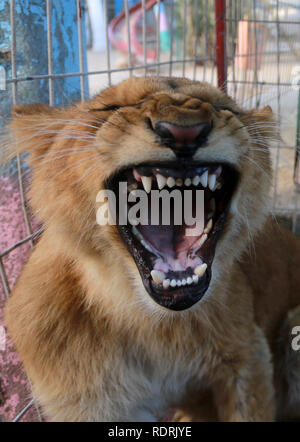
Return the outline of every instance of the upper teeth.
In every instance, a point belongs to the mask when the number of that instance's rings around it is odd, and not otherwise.
[[[171,188],[175,186],[175,182],[176,183],[174,178],[172,177],[168,177],[166,182],[168,187]]]
[[[208,183],[208,171],[206,171],[201,175],[200,180],[200,181],[203,187],[206,188]]]
[[[152,186],[152,177],[142,176],[141,179],[145,190],[148,194],[151,190]]]
[[[180,187],[184,184],[187,187],[192,186],[197,186],[201,184],[203,188],[209,187],[210,190],[213,191],[222,187],[221,183],[217,181],[217,177],[216,173],[210,174],[208,173],[208,169],[201,175],[197,175],[193,177],[188,177],[184,179],[171,177],[172,176],[166,177],[157,172],[156,176],[157,184],[160,191],[166,186],[172,188],[176,185]],[[153,176],[139,176],[139,181],[141,181],[146,192],[150,193],[152,186]],[[127,187],[129,192],[136,188],[136,182]]]
[[[156,176],[159,189],[159,190],[163,189],[166,184],[167,180],[165,177],[159,174],[156,175]]]
[[[198,175],[194,177],[192,181],[193,185],[197,186],[198,185],[200,181],[200,177]]]
[[[208,181],[208,185],[210,189],[211,190],[213,191],[215,187],[216,181],[216,175],[214,174],[210,174],[212,175],[209,175]]]

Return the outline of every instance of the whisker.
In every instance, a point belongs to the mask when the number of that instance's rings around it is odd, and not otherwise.
[[[85,158],[81,160],[76,162],[76,167],[79,165],[81,165],[87,162],[95,159],[99,159],[99,155],[97,153],[92,155],[91,155],[87,158]],[[75,167],[74,164],[71,164],[60,171],[52,177],[52,179],[56,178],[63,173],[65,173],[65,171]],[[92,165],[95,166],[95,164]]]
[[[242,154],[243,157],[250,162],[256,166],[266,177],[272,186],[273,186],[273,183],[272,179],[266,171],[254,160],[250,157],[248,155]]]

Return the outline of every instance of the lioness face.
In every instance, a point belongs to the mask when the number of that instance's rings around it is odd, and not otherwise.
[[[104,188],[113,190],[119,200],[118,186],[120,182],[127,182],[129,190],[145,190],[149,196],[151,190],[178,190],[183,197],[185,189],[192,191],[192,200],[196,199],[196,190],[204,190],[204,223],[201,230],[195,235],[188,235],[187,230],[192,228],[183,221],[181,225],[170,224],[146,225],[121,225],[102,227],[95,224],[91,217],[86,222],[86,233],[78,232],[79,236],[101,251],[106,246],[107,253],[119,260],[121,254],[130,275],[134,275],[135,282],[127,282],[141,289],[145,298],[149,296],[161,307],[177,311],[187,309],[212,293],[213,289],[230,270],[230,263],[245,249],[249,240],[261,226],[265,218],[271,173],[269,155],[264,142],[264,149],[259,148],[264,138],[270,134],[271,109],[267,108],[260,111],[246,111],[241,109],[221,91],[207,84],[183,79],[157,78],[138,79],[134,78],[112,87],[81,107],[81,122],[88,115],[90,143],[97,154],[92,157],[95,165],[87,176],[84,165],[74,156],[74,166],[71,172],[76,176],[86,175],[80,182],[80,193],[74,178],[71,187],[68,182],[69,171],[56,177],[56,185],[63,179],[60,191],[72,192],[72,213],[82,211],[83,199],[94,201],[97,191]],[[37,197],[38,183],[32,187],[32,203],[43,213]],[[63,145],[54,141],[48,152],[54,152]],[[74,230],[74,216],[69,215]],[[151,198],[147,206],[151,213]],[[68,218],[68,209],[63,215]],[[129,211],[133,201],[128,204]],[[72,127],[76,125],[76,117]]]

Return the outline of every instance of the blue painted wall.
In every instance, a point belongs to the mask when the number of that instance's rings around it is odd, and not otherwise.
[[[39,0],[16,0],[16,41],[17,63],[17,76],[21,77],[48,73],[46,2]],[[78,38],[76,0],[52,0],[52,27],[53,49],[53,61],[54,73],[64,73],[79,72]],[[9,0],[0,0],[0,65],[5,67],[8,79],[11,75],[10,52],[11,35],[9,17]],[[48,79],[22,82],[18,84],[18,101],[25,103],[38,102],[48,103]],[[55,104],[65,104],[80,98],[80,78],[76,77],[54,80]],[[11,95],[10,86],[6,93],[0,90],[0,109],[6,113],[2,105],[5,95]],[[82,8],[83,17],[82,21],[84,24],[84,8]]]
[[[16,64],[18,77],[23,77],[48,73],[46,4],[45,0],[16,0],[15,27],[16,31]],[[52,0],[52,27],[53,49],[53,67],[54,73],[66,73],[79,72],[79,62],[77,16],[76,0]],[[11,53],[10,0],[0,0],[0,66],[5,67],[7,79],[11,77]],[[18,82],[17,91],[17,99],[19,103],[34,103],[38,102],[48,104],[49,100],[48,79]],[[80,77],[71,77],[63,79],[54,80],[55,105],[66,105],[80,98]],[[0,126],[9,118],[12,101],[12,89],[10,83],[5,91],[0,90]],[[84,0],[81,0],[83,24],[85,20]],[[85,49],[85,34],[83,25],[84,49]],[[87,91],[88,90],[86,77],[85,82]],[[85,71],[87,70],[85,56]]]

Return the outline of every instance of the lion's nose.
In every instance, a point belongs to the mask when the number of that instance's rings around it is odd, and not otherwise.
[[[190,126],[181,126],[166,122],[157,122],[154,128],[155,132],[159,135],[163,143],[164,144],[172,149],[178,157],[189,157],[193,156],[197,149],[206,143],[208,135],[212,129],[212,125],[211,122],[205,122]]]

